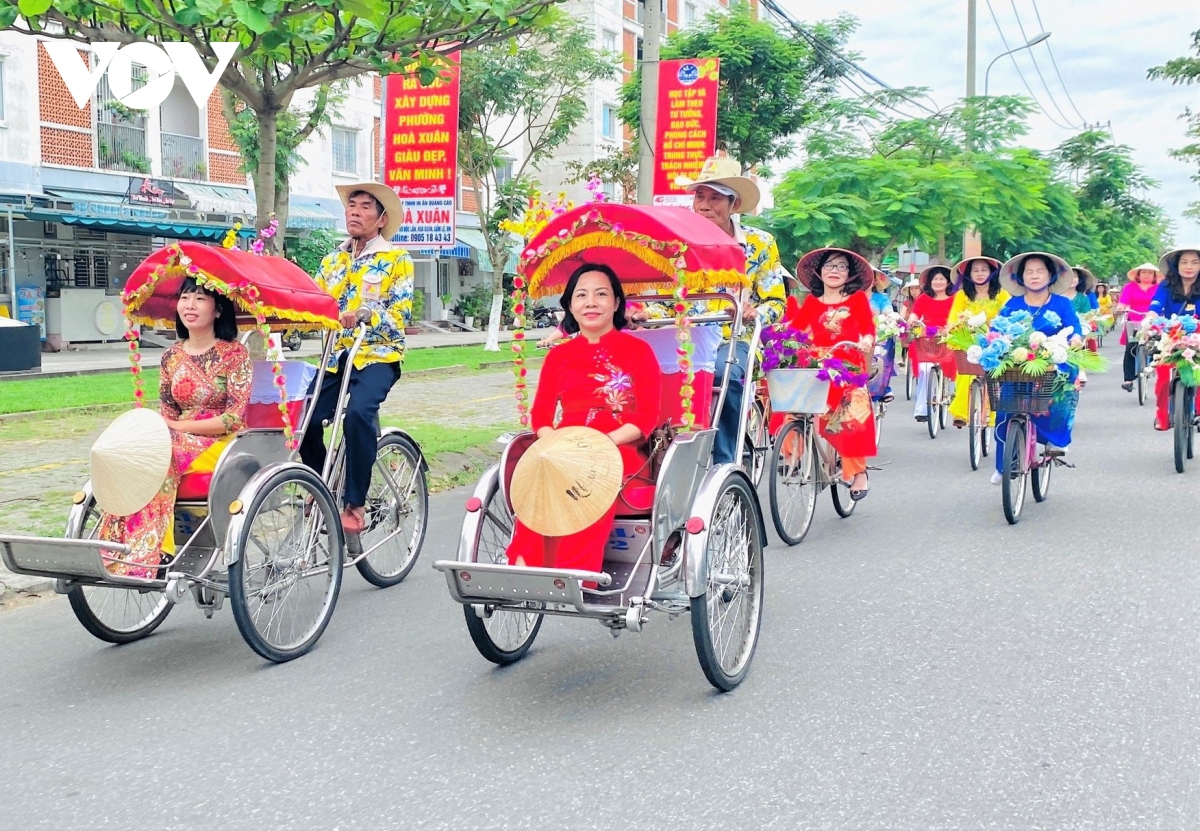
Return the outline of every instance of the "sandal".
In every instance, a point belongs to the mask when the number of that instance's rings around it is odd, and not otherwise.
[[[1121,388],[1127,392],[1132,392],[1134,384],[1132,381],[1128,381],[1121,384]]]
[[[916,422],[921,423],[926,423],[930,420],[928,416],[915,416]]]
[[[352,556],[356,556],[362,553],[361,534],[365,527],[365,508],[346,506],[340,516],[346,542],[347,552]]]
[[[870,484],[869,475],[865,473],[861,474],[866,478],[868,487],[861,489],[850,488],[850,496],[852,500],[856,502],[865,499],[870,490]]]
[[[953,422],[954,427],[958,429],[962,429],[966,427],[967,421],[959,418],[955,418]]]

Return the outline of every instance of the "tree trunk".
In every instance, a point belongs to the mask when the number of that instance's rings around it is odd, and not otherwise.
[[[492,263],[492,287],[493,293],[491,313],[489,322],[487,339],[484,347],[485,351],[500,351],[499,340],[499,329],[501,322],[504,296],[503,285],[503,277],[504,269],[507,263],[508,255],[506,250],[494,251],[489,240],[489,257]]]
[[[276,193],[277,187],[276,166],[278,139],[278,117],[280,110],[257,111],[260,144],[259,163],[253,175],[255,189],[256,213],[255,228],[260,229],[266,226],[270,219],[270,214],[276,210]],[[274,253],[278,244],[274,239],[269,242],[268,250]],[[284,216],[282,220],[278,237],[282,237]],[[283,200],[286,205],[286,192]]]
[[[277,183],[274,207],[275,218],[278,222],[276,235],[266,242],[267,253],[278,255],[282,252],[282,246],[289,215],[290,183],[286,180]],[[258,227],[265,227],[265,222],[259,222]]]

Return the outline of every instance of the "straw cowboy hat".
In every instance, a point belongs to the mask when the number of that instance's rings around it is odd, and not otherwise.
[[[383,184],[375,182],[363,182],[349,185],[338,185],[336,189],[344,205],[347,206],[351,195],[360,191],[366,192],[379,201],[387,215],[387,222],[380,231],[381,236],[390,241],[398,231],[402,223],[404,210],[401,202],[394,190]]]
[[[796,277],[810,292],[815,290],[819,279],[818,264],[822,256],[827,252],[835,252],[843,254],[848,258],[850,265],[850,279],[859,278],[865,288],[869,288],[874,279],[874,269],[865,258],[849,250],[833,247],[826,247],[813,250],[802,256],[796,267]]]
[[[583,530],[603,517],[614,504],[622,484],[623,462],[619,449],[606,435],[589,427],[566,427],[536,441],[522,455],[513,473],[510,485],[511,501],[516,515],[524,525],[545,536],[564,536]]]
[[[760,190],[756,182],[748,177],[742,175],[740,164],[735,160],[724,157],[713,156],[708,159],[695,179],[683,176],[676,177],[675,184],[683,187],[690,193],[694,193],[697,187],[704,185],[710,187],[725,195],[735,197],[735,212],[745,214],[752,213],[757,207],[761,198]]]
[[[140,408],[124,413],[112,422],[96,440],[90,451],[91,481],[94,496],[101,509],[115,516],[128,516],[142,509],[159,493],[168,474],[172,458],[172,449],[169,428],[160,414],[151,409]]]
[[[1135,280],[1138,272],[1142,270],[1146,270],[1154,272],[1160,276],[1163,274],[1155,264],[1148,262],[1144,262],[1144,263],[1131,269],[1127,273],[1127,278],[1130,280]]]
[[[987,256],[976,256],[967,258],[955,264],[951,270],[952,281],[956,284],[962,284],[967,278],[967,270],[974,261],[979,260],[988,263],[991,269],[998,270],[1002,267],[1002,263],[998,260]]]
[[[1024,252],[1012,258],[1002,266],[999,278],[1002,288],[1014,297],[1026,295],[1026,288],[1018,283],[1015,276],[1017,269],[1026,258],[1036,255],[1044,258],[1054,264],[1054,271],[1049,289],[1051,293],[1063,295],[1071,290],[1065,277],[1072,272],[1070,266],[1061,258],[1045,252]]]
[[[947,288],[947,293],[952,293],[954,281],[950,265],[938,263],[931,263],[924,268],[918,275],[918,283],[922,290],[924,290],[934,275],[934,272],[939,269],[946,272],[946,276],[950,284]]]
[[[1177,264],[1178,256],[1184,252],[1189,251],[1200,253],[1200,245],[1190,245],[1175,248],[1169,251],[1162,256],[1159,261],[1158,271],[1163,275],[1167,274],[1172,266]]]
[[[1076,292],[1082,294],[1087,294],[1095,290],[1097,283],[1097,279],[1091,271],[1082,266],[1076,266],[1071,269],[1079,275],[1080,281],[1076,288]]]

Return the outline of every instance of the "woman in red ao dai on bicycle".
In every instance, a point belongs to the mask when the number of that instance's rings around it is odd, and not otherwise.
[[[873,269],[861,256],[842,249],[825,248],[809,252],[798,263],[796,276],[811,292],[802,305],[793,297],[789,298],[784,317],[785,323],[807,334],[814,346],[828,348],[847,341],[855,343],[856,347],[840,347],[832,352],[835,356],[866,369],[869,365],[874,346],[876,327],[867,289],[873,280]],[[843,475],[849,478],[851,497],[856,501],[865,498],[870,487],[866,461],[877,453],[873,409],[867,387],[832,384],[828,398],[829,412],[818,420],[821,434],[841,455]],[[775,416],[772,426],[773,434],[783,422],[782,416]]]
[[[1150,312],[1167,318],[1187,316],[1200,317],[1198,311],[1200,300],[1200,251],[1196,247],[1169,251],[1160,259],[1160,270],[1166,275],[1149,307]],[[1155,429],[1165,431],[1170,429],[1168,410],[1168,401],[1171,371],[1169,367],[1157,365],[1155,386],[1156,404]]]
[[[924,336],[932,337],[944,334],[954,301],[954,294],[949,266],[933,265],[923,270],[918,279],[922,293],[915,300],[909,320],[910,324],[921,324]],[[914,415],[918,422],[928,421],[928,397],[927,392],[930,376],[928,369],[933,364],[921,363],[917,387],[914,397],[916,401]],[[957,374],[955,362],[952,355],[940,363],[945,378],[953,381]]]

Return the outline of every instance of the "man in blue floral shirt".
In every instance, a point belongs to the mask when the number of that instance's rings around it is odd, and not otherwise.
[[[359,550],[359,536],[365,525],[365,503],[375,459],[379,408],[400,376],[405,347],[404,328],[411,323],[414,269],[408,253],[390,242],[402,222],[403,207],[393,190],[379,183],[370,182],[337,187],[345,207],[345,221],[349,238],[323,259],[315,281],[337,300],[342,328],[338,335],[300,452],[303,462],[319,472],[325,464],[326,452],[321,422],[334,416],[343,372],[350,371],[349,398],[343,425],[346,451],[346,477],[341,520],[352,554]],[[370,310],[368,330],[352,367],[347,367],[348,352],[356,337],[359,310]]]

